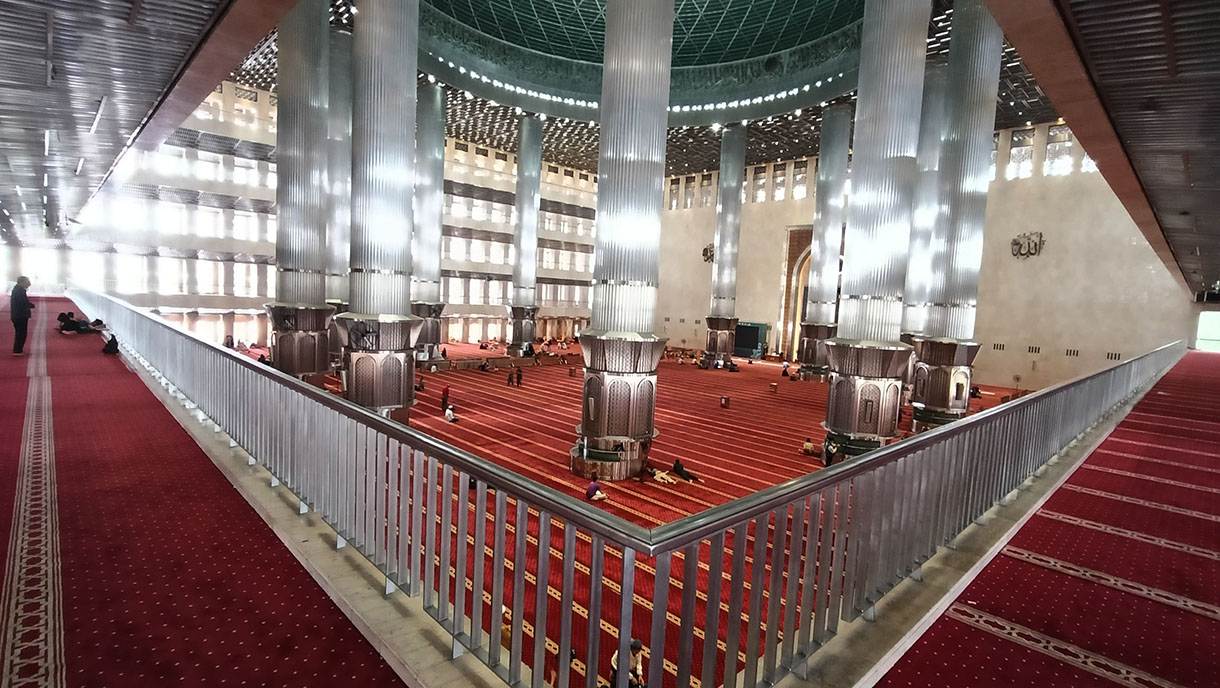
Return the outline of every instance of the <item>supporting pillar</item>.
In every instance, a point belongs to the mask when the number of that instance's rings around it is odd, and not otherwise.
[[[231,258],[221,263],[221,294],[225,296],[234,296],[236,293],[235,280],[235,261]]]
[[[826,342],[836,336],[840,264],[842,245],[847,175],[851,142],[852,114],[851,104],[830,105],[823,113],[816,181],[814,224],[810,249],[807,298],[804,318],[801,323],[798,357],[802,379],[824,379],[829,372]]]
[[[916,360],[912,401],[917,431],[943,425],[967,413],[972,376],[972,364],[980,345],[973,341],[979,273],[981,267],[990,160],[1003,35],[982,0],[962,0],[955,5],[948,73],[947,125],[941,158],[940,196],[945,215],[942,236],[937,238],[946,248],[934,271],[944,277],[933,282],[924,337],[915,341]]]
[[[329,90],[327,112],[327,206],[327,277],[326,292],[327,302],[335,306],[338,312],[345,310],[348,302],[351,213],[351,181],[352,33],[342,30],[331,30],[329,34]],[[332,352],[338,348],[332,342]]]
[[[536,295],[537,249],[537,230],[540,202],[541,158],[543,131],[543,120],[537,116],[527,115],[520,120],[515,203],[516,207],[516,225],[513,245],[516,258],[513,267],[513,285],[509,309],[512,321],[512,336],[509,352],[519,356],[526,355],[536,337],[536,317],[538,309]]]
[[[102,291],[110,293],[117,293],[117,254],[112,250],[103,254],[103,278]]]
[[[145,274],[146,293],[153,295],[160,295],[159,267],[159,256],[155,254],[144,256]]]
[[[912,343],[914,337],[922,334],[926,325],[928,302],[932,281],[943,278],[943,273],[936,272],[943,258],[943,245],[932,240],[941,238],[936,230],[937,221],[943,221],[939,199],[939,166],[946,121],[945,105],[946,71],[945,65],[937,61],[926,65],[917,157],[918,175],[916,184],[904,295],[904,307],[902,331],[904,343]]]
[[[344,347],[344,388],[347,398],[365,407],[386,411],[414,404],[414,347],[423,322],[410,311],[415,160],[416,90],[412,86],[417,69],[419,0],[363,0],[353,36],[352,199],[349,310],[337,318]]]
[[[441,318],[445,305],[441,296],[441,252],[444,193],[445,105],[443,88],[439,83],[431,82],[419,87],[418,124],[416,139],[417,178],[415,184],[415,222],[412,312],[423,320],[416,346],[416,358],[420,363],[440,359],[440,345],[442,341]]]
[[[667,341],[654,333],[659,265],[659,251],[674,9],[673,3],[650,0],[609,0],[606,9],[605,48],[601,105],[600,178],[597,208],[596,263],[593,282],[592,323],[580,338],[585,365],[579,438],[571,453],[571,469],[580,476],[619,480],[638,474],[654,440],[656,369]]]
[[[902,375],[913,349],[900,341],[904,284],[911,225],[912,201],[917,173],[916,158],[930,0],[865,0],[853,163],[852,198],[849,206],[837,337],[828,342],[827,351],[831,375],[826,426],[828,430],[824,454],[828,461],[869,451],[898,438]]]
[[[741,194],[744,170],[747,129],[746,125],[732,124],[723,128],[717,206],[717,222],[714,245],[713,281],[710,313],[707,317],[707,339],[701,362],[703,368],[731,363],[735,344],[735,331],[738,320],[735,313],[736,279],[741,213]]]
[[[334,308],[326,304],[326,209],[328,65],[328,3],[324,0],[303,0],[283,18],[278,31],[278,161],[276,262],[276,300],[266,306],[274,331],[272,360],[276,368],[293,376],[324,372],[329,366],[329,327]]]

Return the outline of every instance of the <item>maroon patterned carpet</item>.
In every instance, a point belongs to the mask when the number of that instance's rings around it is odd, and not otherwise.
[[[1220,471],[1220,355],[1191,352],[1152,389],[1121,424],[1042,507],[881,682],[882,686],[1217,686],[1220,673]]]

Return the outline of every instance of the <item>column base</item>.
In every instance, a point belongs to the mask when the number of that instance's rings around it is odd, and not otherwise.
[[[629,333],[630,338],[583,334],[580,339],[585,366],[582,399],[582,422],[576,428],[579,438],[570,453],[572,470],[578,475],[610,480],[622,480],[638,474],[658,433],[654,426],[657,365],[664,351],[666,340],[654,336]]]
[[[738,322],[737,318],[718,316],[708,316],[706,319],[707,329],[705,350],[701,354],[699,365],[706,369],[716,367],[717,362],[726,367],[732,362],[735,345],[735,329]]]
[[[265,306],[273,328],[272,353],[272,362],[275,368],[289,375],[300,376],[325,372],[330,369],[330,322],[335,311],[332,305],[300,304],[277,302]]]
[[[981,346],[976,342],[945,338],[917,338],[914,342],[916,360],[913,367],[911,404],[916,407],[916,419],[925,418],[925,429],[945,424],[965,415],[969,409],[969,395],[972,379],[972,364]]]
[[[833,435],[860,443],[874,443],[872,449],[900,436],[899,420],[901,405],[902,374],[912,351],[911,346],[898,342],[885,342],[834,338],[826,342],[830,371],[828,407],[825,427]]]
[[[444,310],[446,303],[412,303],[411,308],[413,315],[421,319],[422,324],[415,347],[415,357],[417,361],[423,363],[440,360],[440,350],[443,340],[441,315]]]
[[[512,336],[508,349],[510,355],[521,357],[533,355],[533,344],[536,338],[537,327],[536,322],[536,315],[539,310],[537,306],[508,306],[512,327]]]
[[[344,397],[369,409],[385,412],[394,409],[412,407],[414,402],[415,362],[415,345],[424,321],[415,316],[344,313],[336,317],[343,343],[345,366],[342,374]]]
[[[829,372],[829,362],[826,342],[835,337],[837,333],[837,325],[829,323],[801,323],[800,328],[800,334],[797,359],[801,365],[802,379],[810,379],[814,376],[826,376]]]
[[[916,433],[922,433],[954,422],[965,416],[965,412],[949,412],[917,406],[913,410],[912,430]]]

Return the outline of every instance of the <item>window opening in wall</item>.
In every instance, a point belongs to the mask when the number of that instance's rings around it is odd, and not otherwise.
[[[664,317],[664,322],[670,322],[671,318],[669,317]]]
[[[1065,356],[1072,357],[1079,357],[1079,349],[1067,349],[1065,352]]]
[[[694,204],[695,194],[697,193],[696,184],[696,179],[694,175],[685,177],[683,187],[684,185],[683,208],[686,209],[692,208]]]
[[[582,181],[589,181],[590,177],[587,173],[580,173],[579,176],[579,180]]]
[[[1054,125],[1049,128],[1047,148],[1042,172],[1043,176],[1065,176],[1071,174],[1073,165],[1072,160],[1073,135],[1067,125]]]
[[[680,318],[679,321],[679,323],[684,323],[686,322],[685,318]]]
[[[1220,352],[1220,311],[1210,311],[1200,313],[1196,336],[1196,348],[1201,351]]]
[[[1096,162],[1086,153],[1082,159],[1081,168],[1081,173],[1091,173],[1098,172],[1098,168]]]
[[[548,173],[554,174],[558,174],[560,170],[558,166],[552,165],[548,165],[547,169]]]
[[[708,207],[715,204],[712,182],[713,175],[709,173],[703,173],[700,179],[700,207]]]
[[[464,152],[469,152],[469,146],[466,142],[454,142],[454,147],[455,151]]]
[[[1034,346],[1032,345],[1028,347],[1028,353],[1035,354],[1041,353],[1040,352],[1040,346]]]
[[[570,169],[564,169],[563,173],[564,177],[570,178],[574,178],[574,171]]]
[[[1117,352],[1107,352],[1107,359],[1113,361],[1117,361],[1121,360],[1121,354]]]
[[[959,383],[954,383],[954,400],[959,401],[965,400],[965,387],[964,383],[957,382]]]
[[[766,166],[758,166],[753,168],[752,195],[752,201],[757,203],[766,202]]]
[[[497,161],[503,161],[507,162],[508,158],[507,154],[503,152],[498,151],[493,155]]]
[[[1033,150],[1034,128],[1013,131],[1011,135],[1011,145],[1009,162],[1006,171],[1006,179],[1010,180],[1019,178],[1024,179],[1032,176],[1033,168]]]
[[[786,199],[786,189],[787,163],[777,163],[772,166],[772,201],[782,201]]]
[[[804,199],[807,195],[807,178],[808,162],[803,160],[793,162],[792,199],[797,200]]]
[[[1006,350],[1005,349],[1005,344],[1001,343],[993,343],[993,350],[1000,351]]]
[[[489,149],[478,147],[477,146],[474,153],[478,156],[487,157],[489,154]]]
[[[681,182],[679,178],[674,178],[670,180],[669,191],[669,210],[677,210],[680,199]]]

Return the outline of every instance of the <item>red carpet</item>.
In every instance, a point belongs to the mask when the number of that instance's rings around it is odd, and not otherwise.
[[[396,676],[139,379],[116,357],[102,356],[100,337],[70,337],[46,333],[46,368],[51,380],[62,593],[61,621],[64,673],[69,685],[91,686],[236,685],[282,686],[359,685],[401,685]],[[3,519],[11,513],[12,467],[21,430],[26,359],[11,359],[5,354],[0,372],[6,414],[0,426]],[[68,302],[42,301],[38,308],[55,312],[68,308]],[[37,348],[38,338],[31,320],[31,344]],[[12,333],[6,318],[4,340]]]
[[[1220,422],[1220,355],[1191,352],[1160,381],[1125,420],[1048,501],[882,680],[883,686],[1092,686],[1215,686],[1220,671],[1215,639],[1220,637]]]

